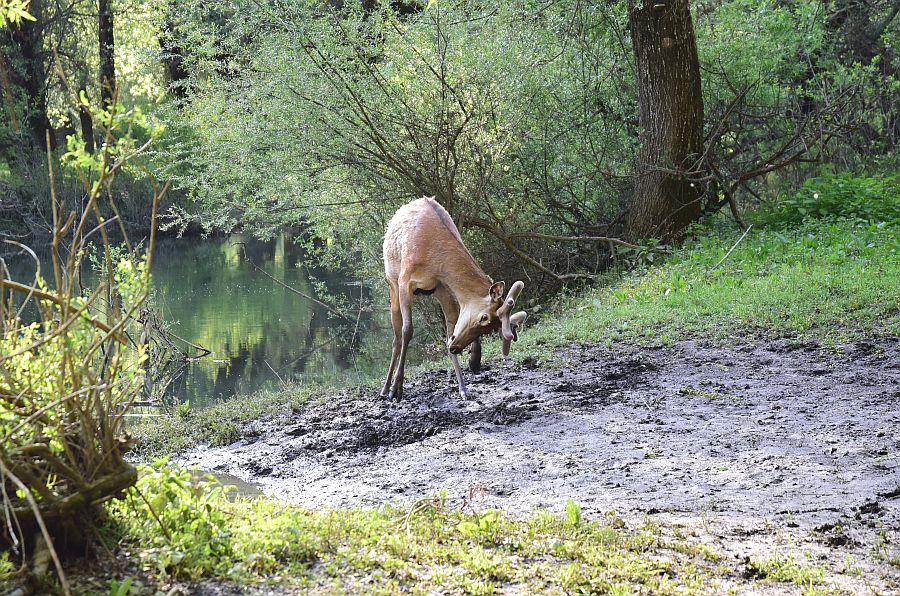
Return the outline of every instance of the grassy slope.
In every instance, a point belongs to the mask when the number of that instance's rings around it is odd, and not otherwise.
[[[895,227],[857,222],[813,222],[790,232],[774,229],[753,229],[721,265],[716,266],[741,235],[730,228],[709,229],[689,240],[662,263],[641,268],[590,289],[556,306],[554,315],[522,333],[522,340],[516,347],[530,351],[576,341],[671,341],[698,334],[714,340],[753,334],[773,336],[798,336],[831,344],[873,333],[897,333],[900,302],[900,240]]]
[[[668,342],[692,335],[718,340],[751,335],[796,336],[832,344],[870,334],[896,334],[900,328],[897,315],[900,304],[900,242],[896,227],[848,221],[811,223],[789,232],[772,228],[753,229],[721,265],[715,267],[741,235],[730,225],[701,228],[682,247],[656,264],[648,264],[625,273],[613,273],[594,286],[560,299],[538,323],[523,330],[520,341],[513,347],[513,357],[550,357],[555,347],[573,342]],[[180,451],[197,444],[224,445],[251,431],[244,423],[264,415],[282,415],[311,397],[334,389],[301,387],[277,392],[266,392],[221,403],[206,410],[165,418],[135,428],[139,456],[149,457]],[[486,357],[497,357],[497,342],[487,342]]]

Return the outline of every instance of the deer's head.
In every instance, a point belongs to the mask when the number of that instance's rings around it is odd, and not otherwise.
[[[493,284],[485,297],[460,305],[461,311],[452,335],[448,341],[448,348],[451,353],[458,354],[478,337],[496,330],[501,334],[503,355],[508,356],[511,342],[518,339],[517,330],[528,314],[522,311],[511,314],[516,299],[524,287],[522,280],[514,283],[506,297],[502,298],[506,283],[501,281]]]

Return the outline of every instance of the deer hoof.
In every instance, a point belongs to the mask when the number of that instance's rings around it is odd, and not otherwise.
[[[390,401],[394,401],[398,402],[402,400],[402,396],[403,392],[402,389],[395,389],[390,391],[387,395],[387,399]]]

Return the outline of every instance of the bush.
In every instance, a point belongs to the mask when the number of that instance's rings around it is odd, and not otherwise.
[[[897,223],[900,219],[900,177],[869,177],[847,173],[810,178],[796,191],[780,201],[764,215],[764,220],[777,225],[792,226],[811,219],[846,218],[880,222]]]
[[[127,114],[118,118],[114,110],[103,115],[108,129],[107,142],[96,155],[74,146],[66,156],[85,182],[86,192],[82,205],[59,200],[50,170],[53,223],[52,262],[42,267],[31,249],[39,273],[28,284],[11,279],[4,262],[0,258],[0,486],[3,492],[3,530],[0,534],[0,546],[11,546],[13,555],[23,558],[47,549],[53,557],[64,593],[70,592],[54,546],[84,544],[102,511],[97,505],[119,494],[137,480],[137,470],[123,458],[131,446],[123,424],[126,411],[143,389],[146,354],[143,337],[131,340],[128,333],[148,294],[153,238],[152,231],[146,256],[137,256],[136,251],[116,249],[110,244],[107,226],[98,209],[100,201],[115,205],[111,185],[116,173],[138,153],[128,135],[113,136],[117,124],[127,125]],[[80,274],[85,256],[92,248],[87,239],[98,230],[96,246],[100,279],[96,288],[82,289]],[[155,191],[151,208],[154,213],[165,190],[151,180]],[[0,562],[0,578],[4,579],[6,565]],[[38,530],[44,542],[31,540]],[[39,565],[35,565],[35,575],[44,575]],[[39,272],[49,270],[47,282]],[[69,251],[61,250],[65,238]],[[46,578],[35,578],[40,585]]]

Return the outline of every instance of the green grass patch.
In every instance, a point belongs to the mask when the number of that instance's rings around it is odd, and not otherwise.
[[[200,444],[211,446],[220,446],[229,444],[252,433],[252,429],[246,427],[247,423],[265,417],[287,417],[292,409],[300,407],[315,395],[323,394],[326,390],[322,387],[314,385],[298,386],[272,391],[263,391],[244,396],[239,396],[219,402],[207,408],[196,410],[186,407],[178,407],[169,415],[140,419],[128,429],[136,442],[131,455],[144,460],[182,451]]]
[[[516,357],[545,357],[557,346],[577,342],[669,342],[693,336],[721,339],[757,334],[763,336],[797,336],[835,343],[874,333],[897,333],[900,301],[900,244],[895,226],[887,223],[869,223],[853,220],[807,222],[792,230],[752,229],[724,262],[720,262],[742,234],[722,225],[699,227],[691,238],[661,262],[620,274],[610,274],[601,283],[576,295],[562,298],[538,324],[523,330],[513,352]]]
[[[685,545],[672,547],[651,524],[632,530],[611,513],[600,521],[584,519],[577,504],[570,503],[562,515],[543,510],[527,517],[515,517],[493,510],[468,514],[448,507],[442,495],[400,507],[388,506],[372,509],[310,510],[265,498],[237,498],[216,481],[200,479],[189,471],[159,462],[144,470],[137,486],[123,500],[109,504],[110,524],[106,534],[114,537],[145,574],[162,582],[171,577],[193,581],[210,578],[246,585],[259,582],[291,584],[330,592],[395,592],[491,594],[501,589],[521,593],[639,592],[670,593],[713,587],[729,581],[718,557]]]
[[[834,592],[825,585],[825,569],[809,562],[798,563],[788,556],[776,556],[764,559],[752,559],[748,565],[748,572],[767,581],[790,583],[801,587],[802,594],[809,596],[816,594],[828,594]]]

